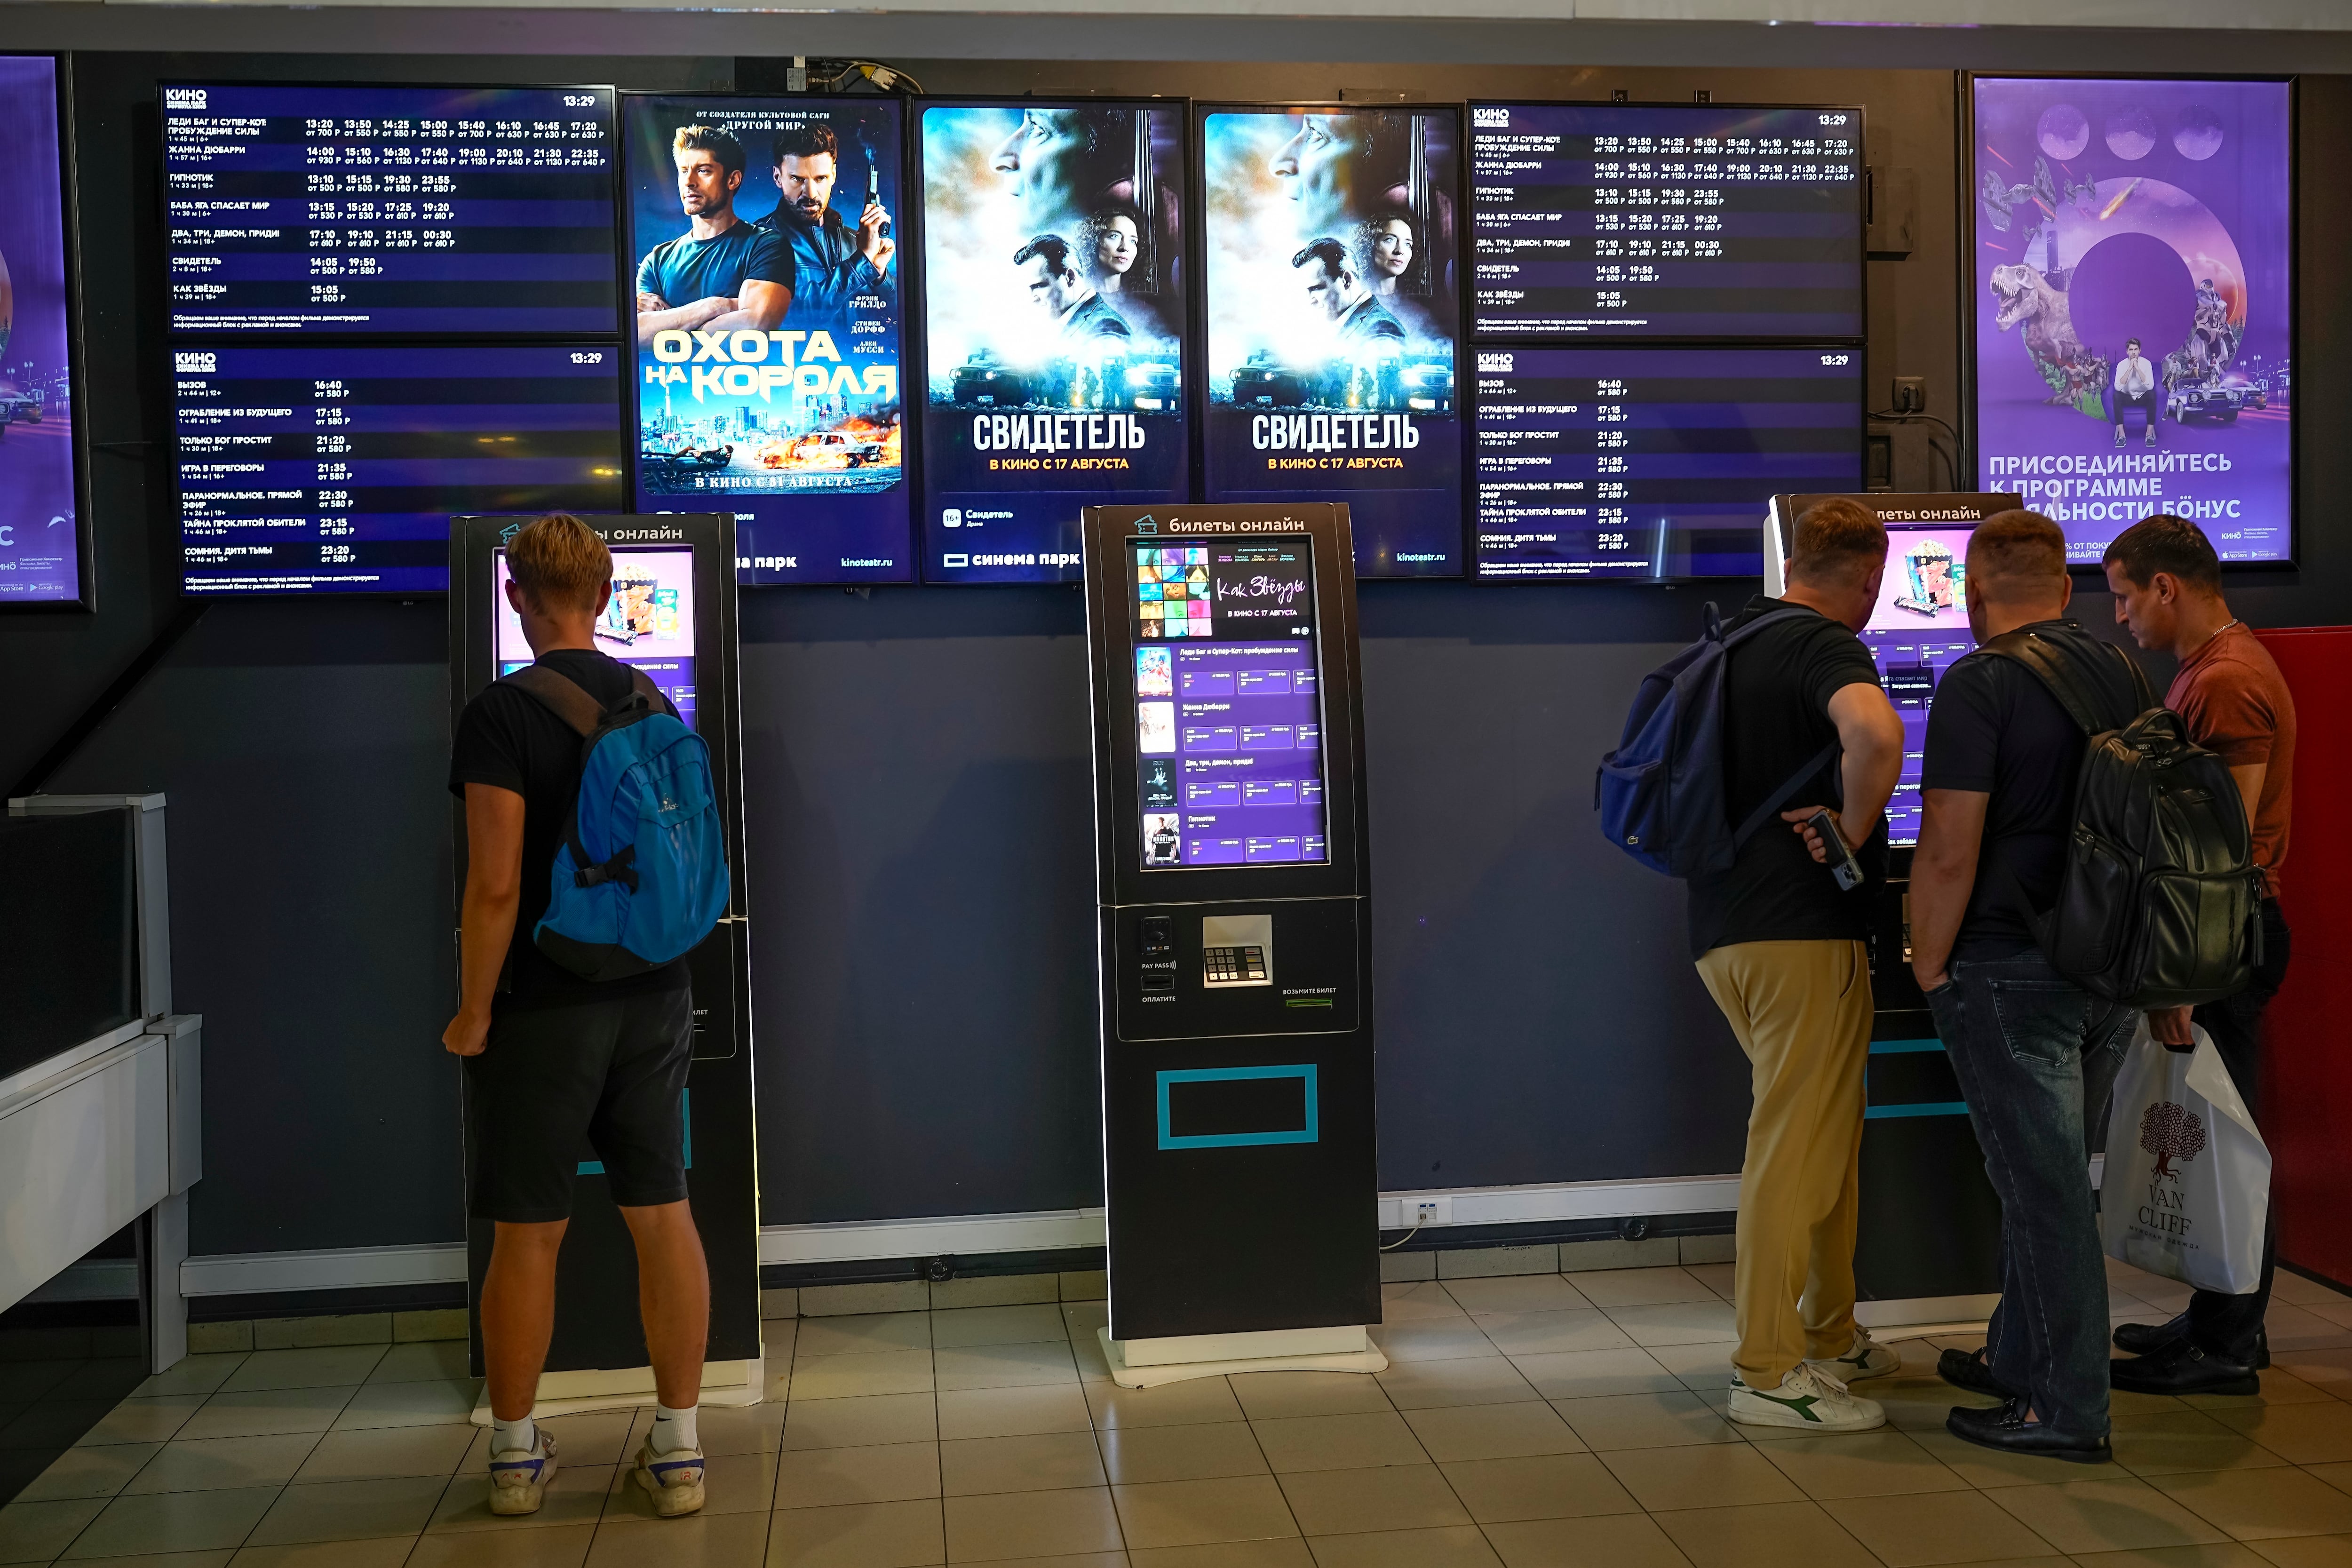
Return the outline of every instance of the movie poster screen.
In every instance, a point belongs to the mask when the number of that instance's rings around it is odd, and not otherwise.
[[[1184,124],[1181,108],[1108,101],[928,104],[920,127],[926,350],[922,511],[926,580],[966,583],[1077,581],[1081,510],[1090,505],[1176,502],[1189,499],[1189,442],[1185,421]]]
[[[1360,575],[1454,575],[1462,572],[1461,436],[1456,391],[1460,287],[1459,112],[1452,109],[1214,109],[1202,113],[1208,417],[1205,435],[1207,498],[1212,502],[1338,501],[1349,505]]]
[[[57,59],[47,56],[0,57],[0,605],[76,604],[83,597],[78,508],[63,184]]]
[[[1981,483],[2018,493],[2064,528],[2072,562],[2095,565],[2116,533],[2149,514],[2170,511],[2203,527],[2225,562],[2284,561],[2293,555],[2292,391],[2292,95],[2285,81],[2010,79],[1975,78],[1972,229],[1977,436]]]
[[[898,102],[878,97],[638,97],[626,100],[625,121],[638,416],[636,502],[646,511],[731,509],[738,521],[740,581],[765,584],[912,581],[903,461],[899,215],[903,122]]]

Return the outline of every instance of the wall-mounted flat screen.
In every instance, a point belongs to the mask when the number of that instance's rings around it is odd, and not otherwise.
[[[75,398],[58,61],[49,56],[0,58],[0,605],[78,604],[86,598],[84,548],[80,534]]]
[[[1481,335],[1764,339],[1859,338],[1863,335],[1864,202],[1862,114],[1858,109],[1681,105],[1475,103],[1471,108],[1473,331]]]
[[[1461,422],[1456,403],[1460,265],[1460,116],[1455,109],[1321,107],[1214,108],[1202,112],[1207,376],[1206,487],[1209,502],[1342,502],[1349,507],[1358,574],[1368,577],[1461,574]]]
[[[1328,861],[1311,540],[1305,537],[1177,544],[1131,538],[1131,646],[1141,831],[1138,862],[1145,870]]]
[[[1859,490],[1862,467],[1862,353],[1844,348],[1734,348],[1597,347],[1476,350],[1476,576],[1487,579],[1568,578],[1668,579],[1760,574],[1762,557],[1757,520],[1776,492]]]
[[[2095,566],[2116,532],[2153,512],[2184,516],[2205,529],[2224,562],[2283,562],[2294,558],[2292,343],[2294,282],[2292,85],[2286,81],[1975,77],[1972,81],[1971,308],[1978,476],[1988,488],[2016,491],[2065,531],[2072,563]]]
[[[630,97],[625,103],[630,263],[634,292],[637,507],[644,511],[731,509],[737,520],[739,582],[756,584],[907,582],[914,578],[902,435],[899,212],[903,133],[900,104],[886,97]]]
[[[645,671],[690,728],[696,725],[697,626],[692,550],[622,546],[613,548],[613,594],[593,628],[596,649]],[[505,550],[497,552],[495,601],[498,622],[495,649],[499,679],[532,663],[536,658],[526,638],[520,617],[507,600],[506,589],[511,580]]]
[[[1187,186],[1181,107],[1091,100],[926,104],[920,111],[926,340],[922,525],[928,582],[1076,582],[1080,576],[1080,511],[1088,505],[1177,503],[1190,498],[1184,245]]]
[[[436,593],[446,590],[448,517],[459,513],[623,510],[619,350],[614,346],[189,345],[173,348],[184,590],[191,594]]]
[[[271,331],[293,333],[607,334],[617,327],[614,198],[614,109],[611,89],[363,86],[215,82],[164,85],[163,116],[170,323],[173,331]]]

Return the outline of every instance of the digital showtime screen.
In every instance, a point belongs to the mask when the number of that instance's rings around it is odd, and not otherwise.
[[[1187,196],[1185,111],[1180,107],[1091,100],[1074,102],[931,103],[920,110],[926,344],[922,525],[925,580],[946,583],[1077,581],[1081,512],[1088,505],[1173,503],[1190,499],[1184,233]]]
[[[75,407],[57,60],[49,56],[0,58],[0,605],[76,604],[82,598]]]
[[[163,118],[171,328],[175,331],[231,331],[297,333],[603,334],[615,331],[617,307],[614,197],[614,104],[610,89],[425,87],[200,83],[164,85]]]
[[[1303,537],[1166,545],[1146,538],[1129,539],[1131,654],[1139,756],[1139,866],[1145,870],[1328,862],[1311,540]]]
[[[433,593],[446,591],[449,518],[458,513],[624,510],[620,363],[615,346],[186,345],[173,349],[184,591],[193,594]]]
[[[625,106],[638,509],[643,511],[731,510],[737,521],[739,582],[748,584],[904,583],[914,579],[903,421],[903,310],[902,109],[892,98],[628,97]]]
[[[1862,355],[1859,349],[1597,347],[1476,350],[1476,576],[1486,579],[1590,578],[1649,579],[1759,575],[1763,567],[1759,523],[1775,493],[1858,491],[1862,474]]]
[[[1479,103],[1471,106],[1473,327],[1482,336],[1822,339],[1863,336],[1864,211],[1861,111],[1851,109],[1669,105]]]
[[[2016,493],[2064,529],[2070,562],[2095,566],[2116,534],[2146,516],[2165,511],[2198,522],[2225,562],[2284,562],[2294,557],[2292,340],[2294,279],[2292,86],[2283,81],[1974,77],[1969,241],[1979,483]]]
[[[1461,247],[1460,111],[1453,109],[1348,107],[1210,109],[1201,115],[1205,221],[1206,500],[1234,503],[1334,502],[1349,505],[1359,576],[1461,575],[1461,420],[1457,399]]]
[[[696,727],[697,618],[691,550],[624,546],[613,549],[613,594],[592,628],[595,649],[646,673],[689,727]],[[511,577],[505,549],[496,554],[496,656],[499,679],[535,662],[520,616],[505,596]]]

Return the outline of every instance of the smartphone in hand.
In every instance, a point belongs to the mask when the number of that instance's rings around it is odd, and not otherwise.
[[[1865,880],[1864,871],[1839,831],[1834,812],[1823,807],[1806,820],[1806,826],[1817,835],[1826,852],[1828,866],[1842,890],[1853,890]]]

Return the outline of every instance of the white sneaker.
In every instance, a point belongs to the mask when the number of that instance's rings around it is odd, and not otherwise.
[[[489,1467],[491,1485],[488,1507],[494,1515],[509,1516],[533,1514],[541,1507],[545,1487],[557,1475],[557,1446],[554,1437],[542,1427],[538,1430],[535,1445],[531,1450],[516,1449],[492,1453]]]
[[[1853,1344],[1845,1355],[1833,1358],[1809,1358],[1806,1363],[1848,1385],[1859,1381],[1888,1375],[1900,1371],[1903,1363],[1899,1352],[1874,1341],[1866,1328],[1857,1326]]]
[[[634,1472],[637,1483],[650,1494],[656,1514],[666,1519],[699,1511],[704,1502],[704,1456],[698,1448],[676,1450],[656,1455],[647,1436],[636,1455]]]
[[[1732,1421],[1746,1425],[1782,1426],[1814,1431],[1859,1431],[1880,1427],[1885,1421],[1885,1410],[1876,1402],[1850,1394],[1842,1381],[1811,1363],[1801,1363],[1786,1376],[1779,1387],[1768,1393],[1749,1388],[1736,1373],[1732,1383],[1727,1414]]]

